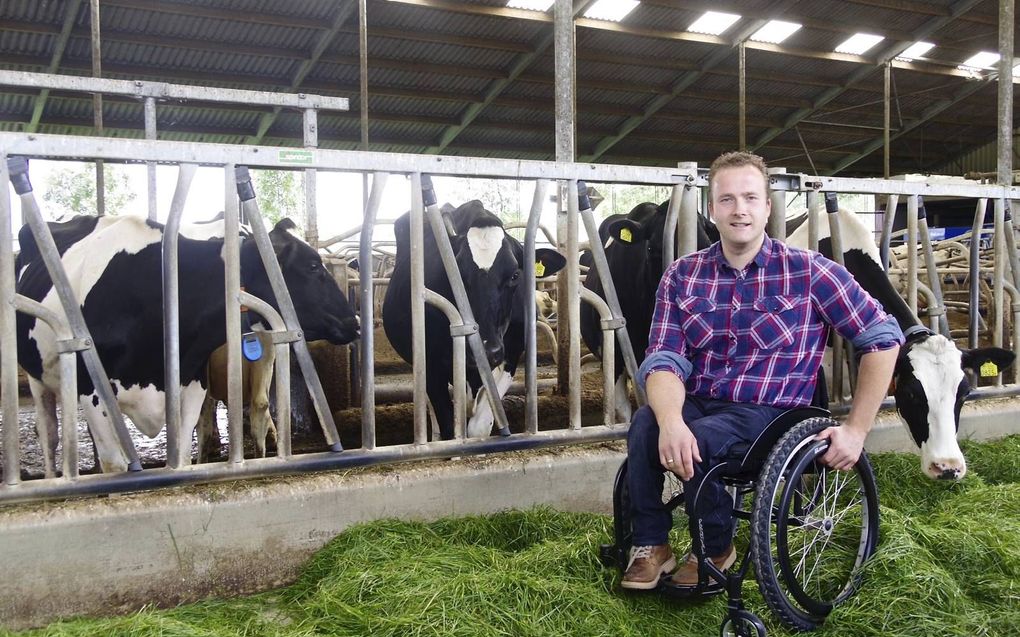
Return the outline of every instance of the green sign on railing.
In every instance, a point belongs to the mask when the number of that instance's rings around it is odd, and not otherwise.
[[[279,151],[278,159],[281,163],[310,165],[313,161],[313,151],[301,149],[289,149]]]

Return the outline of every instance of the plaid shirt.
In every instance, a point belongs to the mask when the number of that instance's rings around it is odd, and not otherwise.
[[[664,274],[658,289],[646,356],[638,376],[642,383],[654,371],[669,370],[682,379],[689,394],[743,403],[765,404],[785,408],[810,404],[830,326],[854,344],[858,353],[887,349],[903,342],[903,335],[894,319],[885,313],[879,303],[864,291],[845,268],[817,253],[796,249],[766,237],[761,250],[742,273],[727,264],[719,243],[675,261]]]

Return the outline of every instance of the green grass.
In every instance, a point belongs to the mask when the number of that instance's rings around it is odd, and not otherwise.
[[[297,582],[283,589],[237,600],[214,600],[168,610],[146,609],[126,617],[65,621],[20,636],[296,637],[358,635],[385,637],[446,636],[642,636],[717,635],[725,604],[721,597],[698,603],[673,602],[651,594],[623,595],[616,586],[618,575],[597,562],[598,545],[610,539],[610,517],[539,509],[425,523],[388,520],[353,527],[338,536],[312,558]],[[874,457],[882,504],[881,543],[876,557],[868,563],[863,591],[835,610],[817,636],[1001,636],[1018,634],[1020,624],[1020,436],[992,443],[964,445],[971,466],[967,479],[955,484],[934,483],[921,475],[916,456],[885,453]],[[750,576],[745,583],[745,604],[764,619],[771,635],[790,635],[773,619]]]

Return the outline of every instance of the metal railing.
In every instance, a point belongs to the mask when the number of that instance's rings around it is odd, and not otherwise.
[[[341,450],[338,436],[282,280],[242,167],[295,168],[294,149],[165,141],[89,138],[0,132],[0,175],[6,183],[10,157],[77,158],[180,164],[184,183],[191,165],[222,166],[227,188],[228,281],[234,311],[243,302],[268,318],[277,334],[277,396],[283,416],[277,457],[249,459],[242,457],[239,393],[228,398],[229,461],[191,465],[187,441],[178,439],[168,447],[167,466],[117,474],[80,476],[66,466],[62,477],[23,481],[19,480],[14,311],[31,311],[14,294],[11,203],[5,190],[0,196],[0,357],[2,361],[4,472],[6,485],[0,486],[0,503],[152,488],[162,486],[501,451],[620,438],[625,434],[627,423],[613,423],[611,380],[615,346],[621,348],[629,375],[636,373],[636,363],[601,243],[590,241],[595,267],[607,289],[606,300],[597,302],[603,331],[603,424],[581,426],[580,378],[569,383],[569,428],[538,431],[538,382],[534,269],[525,265],[525,411],[523,433],[474,440],[463,438],[465,396],[456,392],[457,440],[428,442],[425,411],[424,304],[439,305],[450,321],[459,363],[454,386],[463,389],[464,357],[474,355],[498,425],[508,435],[509,423],[495,386],[453,256],[447,229],[433,197],[421,197],[430,175],[473,176],[534,181],[536,193],[525,226],[525,264],[533,263],[542,205],[550,185],[562,183],[566,199],[560,203],[574,221],[573,236],[555,238],[574,266],[557,276],[576,270],[577,218],[583,221],[588,237],[598,237],[595,217],[582,196],[585,182],[665,185],[674,188],[666,235],[682,254],[693,249],[699,191],[706,187],[706,175],[693,164],[664,168],[311,149],[302,149],[301,170],[358,172],[372,175],[372,185],[358,236],[357,245],[361,266],[357,283],[361,324],[361,448]],[[413,444],[376,445],[375,356],[372,329],[375,317],[374,231],[386,182],[390,174],[411,177],[412,315],[415,336]],[[1016,189],[984,185],[944,185],[896,181],[823,178],[778,173],[771,176],[773,190],[806,192],[817,205],[825,193],[848,192],[915,198],[925,194],[1002,200],[1020,197]],[[332,451],[291,454],[287,423],[288,352],[293,345]],[[278,315],[236,287],[237,216],[246,211],[281,308]],[[424,287],[424,257],[420,249],[426,231],[433,231],[444,268],[454,290],[454,304],[439,298]],[[93,352],[85,332],[75,332],[73,315],[81,310],[67,289],[64,309],[72,318],[60,334],[69,356]],[[573,351],[579,351],[580,334],[576,316],[583,295],[576,272],[569,287],[570,314],[558,316],[558,328],[567,330]],[[1018,277],[1014,245],[1011,259],[1008,250],[995,251],[997,288],[1011,290],[1001,282],[1007,271]],[[38,242],[50,236],[30,195],[21,201]],[[1012,221],[996,212],[996,245],[1009,245]],[[240,361],[237,321],[227,320],[232,365]],[[55,246],[47,258],[55,283],[61,274]],[[1001,385],[987,394],[1016,393],[1016,385]],[[1014,351],[1020,349],[1014,319],[1011,335]],[[172,211],[171,222],[183,207],[183,195]],[[927,260],[932,247],[928,241],[921,246]],[[85,77],[79,90],[95,90]],[[235,367],[230,384],[236,385],[241,375]],[[172,294],[164,303],[176,312]],[[666,258],[673,259],[677,249],[669,246]],[[239,186],[241,206],[231,192]],[[64,390],[65,406],[74,413]],[[911,257],[917,272],[916,248]],[[0,72],[0,83],[11,80]]]

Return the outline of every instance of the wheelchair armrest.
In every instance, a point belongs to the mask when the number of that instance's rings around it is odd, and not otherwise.
[[[831,415],[829,411],[818,407],[809,406],[790,409],[784,412],[771,421],[752,443],[739,443],[732,446],[727,455],[728,460],[739,461],[740,466],[739,473],[757,472],[782,435],[798,423],[809,418],[818,417],[827,417]]]

